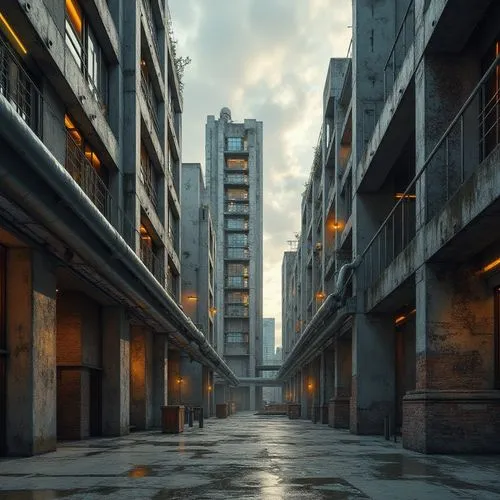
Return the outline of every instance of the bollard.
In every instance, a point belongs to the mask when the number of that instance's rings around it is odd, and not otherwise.
[[[203,408],[202,406],[199,410],[199,428],[203,428],[204,424],[204,415]]]
[[[389,416],[385,416],[384,419],[384,435],[386,440],[390,440],[390,418]]]
[[[193,427],[193,409],[194,408],[190,407],[188,409],[188,423],[189,427]]]

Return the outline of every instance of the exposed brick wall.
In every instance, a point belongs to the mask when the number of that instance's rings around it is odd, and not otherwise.
[[[81,426],[81,404],[79,404],[81,397],[81,372],[77,369],[68,369],[58,368],[57,373],[57,437],[61,440],[75,440],[83,438]]]
[[[424,453],[500,453],[500,391],[490,391],[472,392],[459,391],[455,392],[447,391],[433,392],[415,391],[409,393],[403,400],[403,447]]]

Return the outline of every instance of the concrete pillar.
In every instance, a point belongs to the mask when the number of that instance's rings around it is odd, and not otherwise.
[[[153,417],[152,422],[154,427],[161,427],[161,407],[168,404],[168,341],[166,335],[158,334],[154,334],[153,339],[153,397],[153,403],[152,407]]]
[[[250,403],[249,410],[254,411],[256,411],[259,407],[260,409],[260,403],[258,404],[256,399],[258,395],[259,394],[254,385],[253,385],[249,387],[249,405]]]
[[[187,354],[181,353],[180,361],[181,360],[182,392],[183,403],[189,406],[201,406],[203,402],[203,367],[199,362],[191,360]]]
[[[147,327],[133,325],[131,328],[130,355],[130,424],[137,430],[144,430],[150,428],[153,420],[152,405],[152,333]]]
[[[168,373],[167,380],[168,392],[167,397],[169,405],[179,405],[184,401],[183,386],[183,375],[181,369],[181,362],[180,351],[175,349],[168,349],[168,365],[167,369]]]
[[[55,450],[57,437],[56,420],[56,283],[55,270],[48,259],[38,252],[27,249],[12,248],[7,250],[6,283],[6,317],[7,343],[9,350],[7,370],[6,452],[10,455],[28,456]]]
[[[350,415],[350,431],[357,434],[383,434],[384,428],[384,417],[389,416],[394,422],[395,390],[395,345],[394,322],[391,315],[355,314],[352,344],[352,389]]]
[[[118,436],[128,434],[130,423],[130,327],[125,308],[121,306],[103,308],[102,313],[103,345],[102,399],[102,431],[104,436]]]
[[[310,396],[310,391],[308,386],[310,377],[309,376],[309,368],[307,365],[302,367],[300,374],[299,402],[301,405],[301,419],[308,419],[308,412]]]
[[[453,453],[500,452],[500,391],[494,391],[494,339],[493,292],[476,271],[443,264],[426,264],[416,272],[416,390],[408,392],[403,401],[403,443],[406,448],[428,453]]]

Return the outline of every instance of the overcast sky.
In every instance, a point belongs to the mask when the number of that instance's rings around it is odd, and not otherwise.
[[[184,74],[183,162],[200,162],[204,170],[204,129],[207,115],[218,115],[224,105],[231,109],[233,121],[238,122],[250,117],[263,121],[264,145],[264,317],[275,317],[277,345],[281,345],[281,261],[288,242],[300,228],[300,212],[301,194],[308,177],[321,124],[322,92],[330,57],[345,57],[351,35],[351,0],[169,0],[175,36],[178,40],[179,53],[192,59]]]

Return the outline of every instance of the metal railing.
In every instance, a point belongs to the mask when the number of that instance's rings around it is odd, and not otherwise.
[[[37,136],[41,137],[42,131],[41,123],[42,109],[43,102],[41,94],[36,85],[20,63],[17,56],[0,33],[0,94],[4,96],[10,103],[18,114],[36,134]]]
[[[228,184],[241,185],[247,185],[249,184],[249,180],[247,175],[235,174],[232,175],[230,174],[224,176],[224,183]]]
[[[500,57],[499,55],[483,76],[428,156],[424,164],[403,193],[396,194],[398,200],[361,255],[364,270],[363,275],[365,287],[371,286],[413,239],[418,229],[428,222],[441,211],[443,207],[470,177],[480,164],[500,143]]]
[[[224,355],[245,355],[249,353],[249,342],[225,342],[224,347]]]
[[[409,4],[398,31],[384,68],[384,98],[387,99],[393,88],[397,77],[403,64],[410,47],[413,43],[415,38],[415,9],[414,0],[411,0]]]
[[[152,8],[150,0],[143,0],[142,5],[143,3],[144,10],[146,17],[147,22],[150,32],[156,54],[159,62],[160,60],[160,52],[158,42],[157,30],[153,18]]]
[[[142,165],[142,161],[140,166],[142,177],[142,183],[147,195],[153,206],[156,212],[158,209],[158,195],[157,190],[154,179],[154,175],[150,172],[154,167],[151,165]]]
[[[226,213],[237,214],[248,214],[249,212],[249,208],[248,204],[226,203],[225,207],[225,211]]]
[[[249,259],[250,254],[248,249],[244,248],[228,248],[227,247],[225,257],[231,259]]]
[[[157,280],[159,282],[163,285],[165,285],[165,273],[164,262],[155,252],[151,246],[144,244],[140,244],[140,257],[145,265]]]
[[[81,147],[73,138],[66,127],[61,123],[61,130],[66,136],[66,150],[64,166],[68,173],[113,227],[117,230],[132,249],[136,248],[136,241],[140,241],[140,233],[138,228],[128,217],[125,212],[112,197],[108,188]],[[40,115],[42,109],[50,110],[50,106],[45,102],[41,93],[13,52],[0,35],[0,92],[9,102],[13,108],[32,130],[37,135],[43,140]],[[149,255],[141,249],[139,253],[145,264],[159,282],[164,286],[165,280],[165,273],[161,262],[156,255]],[[22,87],[12,88],[12,74],[22,75]]]
[[[149,113],[155,129],[160,138],[160,130],[158,120],[157,107],[154,101],[154,97],[148,83],[141,70],[141,87],[146,103]]]
[[[239,306],[235,305],[231,306],[226,304],[224,310],[224,315],[227,317],[238,317],[245,318],[249,317],[249,308],[244,306]]]
[[[248,278],[231,276],[225,278],[225,286],[231,288],[248,288],[249,284],[249,282]]]

